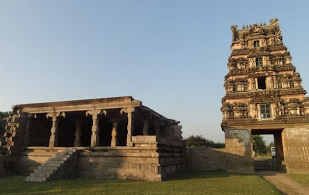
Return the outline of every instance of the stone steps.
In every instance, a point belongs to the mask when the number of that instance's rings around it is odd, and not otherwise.
[[[274,159],[268,159],[262,160],[258,159],[260,160],[254,160],[254,164],[255,170],[276,170],[277,168],[276,160]]]
[[[62,171],[62,169],[66,169],[66,165],[70,166],[70,162],[68,161],[74,161],[73,157],[74,158],[76,151],[75,149],[66,149],[60,152],[59,152],[53,157],[40,166],[31,173],[27,178],[26,176],[26,181],[39,182],[41,182],[51,180],[60,179],[66,177],[65,172],[66,174],[66,171]]]

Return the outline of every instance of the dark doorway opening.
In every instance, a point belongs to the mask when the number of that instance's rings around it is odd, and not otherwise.
[[[46,119],[46,114],[37,114],[36,117],[31,119],[30,129],[29,142],[29,146],[41,146],[48,147],[49,145],[49,141],[51,133],[52,121],[52,119],[50,118]]]
[[[81,133],[81,146],[84,147],[90,147],[91,145],[92,126],[92,122],[93,123],[91,118],[85,118],[85,120],[82,126]]]
[[[254,166],[255,170],[274,170],[286,172],[284,160],[283,146],[282,143],[282,129],[261,129],[259,130],[252,130],[252,142],[253,146],[254,162]],[[257,135],[261,136],[266,135],[269,137],[272,136],[272,140],[268,140],[269,143],[273,142],[273,146],[272,144],[266,144],[266,151],[261,153],[262,152],[254,151],[256,150],[256,146],[254,146],[254,136],[258,136]]]
[[[99,125],[100,129],[99,134],[99,146],[111,146],[111,134],[113,126],[112,127],[112,122],[107,118],[102,118],[101,120],[100,118]]]
[[[266,90],[266,77],[258,77],[258,89],[262,90]]]
[[[134,116],[134,129],[133,136],[142,135],[143,135],[143,128],[144,124],[143,115],[140,113],[136,112]]]
[[[126,146],[127,136],[127,120],[123,120],[119,122],[118,127],[118,133],[117,142],[117,146]]]
[[[67,116],[65,117],[67,118],[61,118],[57,120],[59,120],[58,139],[58,147],[72,147],[74,146],[75,134],[76,127],[75,122],[71,117]]]

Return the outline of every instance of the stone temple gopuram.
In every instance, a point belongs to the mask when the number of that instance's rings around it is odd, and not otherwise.
[[[12,112],[9,116],[5,132],[5,141],[4,146],[7,150],[5,164],[7,169],[13,169],[18,173],[31,174],[27,177],[27,181],[43,181],[77,176],[84,177],[111,178],[159,181],[176,172],[185,168],[184,164],[184,152],[182,143],[181,128],[179,122],[165,117],[143,105],[141,101],[135,100],[130,96],[122,97],[55,102],[15,105]]]
[[[222,129],[225,133],[226,147],[226,152],[230,154],[230,158],[228,164],[228,169],[237,172],[254,172],[254,167],[252,153],[252,148],[251,135],[269,134],[273,134],[275,143],[277,164],[280,170],[285,170],[289,173],[309,173],[309,98],[303,96],[307,93],[302,87],[300,75],[292,63],[292,57],[282,41],[282,36],[279,25],[278,19],[272,19],[268,25],[264,24],[259,24],[247,25],[240,29],[235,25],[231,26],[232,36],[231,53],[227,63],[228,72],[225,78],[224,87],[226,93],[222,100]]]

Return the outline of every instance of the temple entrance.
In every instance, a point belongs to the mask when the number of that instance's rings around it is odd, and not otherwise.
[[[285,167],[282,140],[282,129],[271,129],[267,130],[263,129],[257,130],[253,129],[255,130],[252,130],[252,136],[253,152],[252,152],[254,160],[254,166],[255,170],[271,170],[286,171]],[[267,143],[265,150],[266,151],[258,151],[257,147],[255,144],[259,141],[259,137],[254,137],[258,135],[267,135],[268,137],[272,136],[272,139],[267,141],[273,142],[275,144],[272,146],[268,147],[269,145]]]

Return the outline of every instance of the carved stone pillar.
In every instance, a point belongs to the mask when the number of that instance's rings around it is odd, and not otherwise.
[[[305,97],[304,100],[304,115],[309,115],[309,97]]]
[[[58,117],[60,116],[65,117],[65,113],[63,112],[51,112],[46,115],[47,118],[52,118],[52,125],[50,138],[49,143],[49,147],[54,147],[58,146]]]
[[[266,89],[272,89],[272,84],[271,77],[266,77],[265,81],[266,87]]]
[[[94,109],[86,112],[86,116],[91,115],[92,115],[93,123],[92,128],[91,143],[91,147],[94,147],[99,145],[99,115],[103,113],[104,113],[105,116],[107,111],[98,109]]]
[[[149,131],[148,119],[144,119],[143,122],[143,135],[148,135],[149,134],[148,129]]]
[[[78,120],[77,122],[76,120],[76,127],[75,136],[74,147],[80,147],[81,145],[81,136],[82,122]]]
[[[270,78],[271,86],[272,89],[277,89],[278,87],[277,83],[276,82],[276,77],[275,76],[271,76]]]
[[[249,78],[248,81],[248,91],[253,90],[255,90],[255,87],[254,78]]]
[[[127,146],[133,146],[132,139],[132,137],[134,129],[134,123],[133,125],[134,118],[133,111],[134,113],[135,109],[134,107],[131,107],[127,108],[121,109],[120,113],[122,114],[123,112],[127,113],[128,117],[127,132]]]
[[[35,115],[31,114],[27,114],[26,117],[27,117],[25,131],[23,141],[23,146],[25,147],[29,146],[30,142],[30,128],[32,117]]]
[[[117,145],[117,141],[118,127],[118,123],[115,119],[113,122],[113,126],[111,134],[112,139],[111,140],[111,146],[114,147]]]
[[[259,89],[258,86],[258,79],[256,78],[254,78],[254,89]]]

